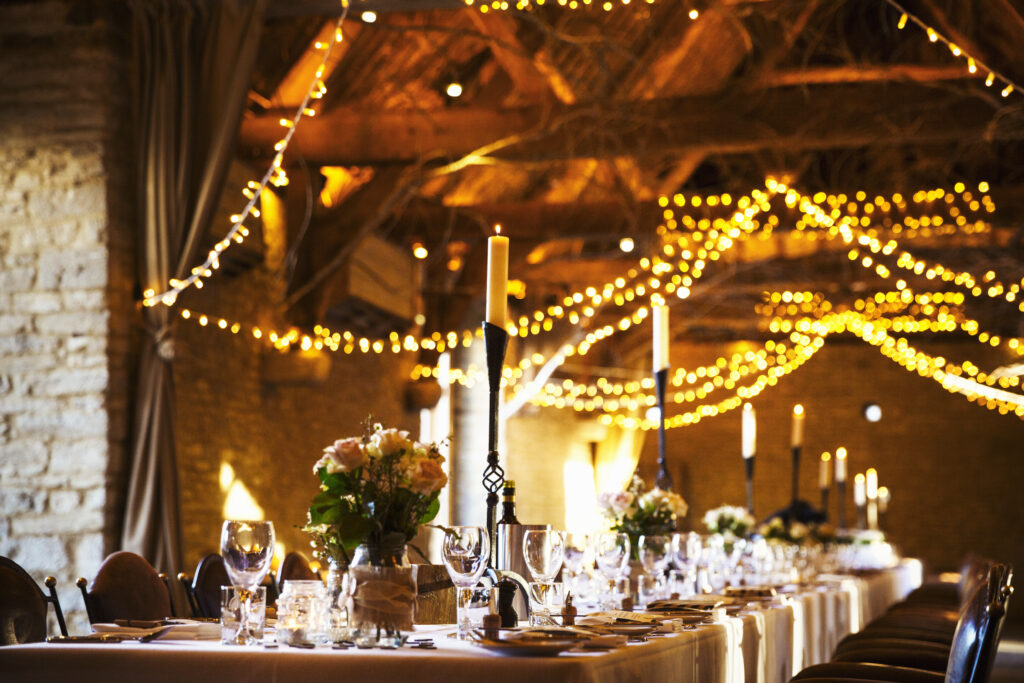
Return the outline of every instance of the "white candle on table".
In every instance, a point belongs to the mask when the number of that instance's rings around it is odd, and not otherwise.
[[[488,238],[486,313],[486,322],[490,323],[504,329],[506,324],[508,275],[508,255],[509,243],[507,237],[500,235],[500,224],[495,227],[497,234]]]
[[[865,492],[868,500],[876,500],[878,495],[878,479],[877,470],[874,468],[869,468],[866,472],[866,478]]]
[[[856,473],[854,480],[854,501],[856,506],[863,506],[866,502],[866,490],[865,475],[862,473]]]
[[[803,406],[797,403],[793,409],[791,436],[791,447],[796,448],[801,447],[803,443],[805,412]]]
[[[754,408],[750,403],[746,403],[743,408],[742,419],[742,454],[743,458],[747,459],[754,457],[756,448],[756,417]]]
[[[847,465],[846,461],[847,455],[847,450],[843,447],[839,447],[836,452],[835,475],[835,481],[838,483],[845,483],[847,476]]]
[[[821,455],[819,471],[819,489],[825,489],[829,488],[829,476],[831,456],[829,452],[823,452]]]
[[[653,339],[652,345],[653,351],[653,370],[656,372],[670,367],[669,356],[669,310],[667,305],[651,305],[652,317]]]
[[[884,486],[878,487],[878,509],[880,513],[887,513],[887,507],[890,501],[890,493],[888,488]]]

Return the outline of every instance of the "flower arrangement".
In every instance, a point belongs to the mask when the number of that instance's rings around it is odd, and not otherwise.
[[[402,548],[414,538],[420,525],[432,522],[439,509],[438,494],[448,481],[442,466],[444,459],[436,444],[424,444],[411,440],[406,432],[367,422],[362,436],[339,439],[326,448],[312,470],[320,481],[320,491],[311,502],[304,531],[311,534],[317,557],[334,561],[339,566],[347,566],[356,547],[364,544],[372,548],[392,550]]]
[[[703,522],[710,533],[727,534],[740,538],[746,537],[756,524],[756,520],[745,507],[723,505],[706,512],[703,518]]]
[[[669,534],[676,530],[678,520],[687,514],[688,506],[685,500],[677,494],[656,487],[646,492],[641,478],[634,475],[629,487],[623,491],[602,493],[599,497],[599,503],[605,516],[610,520],[611,529],[629,534],[634,550],[640,535]]]
[[[812,543],[827,543],[834,542],[836,538],[833,528],[827,524],[805,523],[795,520],[789,520],[777,515],[758,526],[757,533],[763,536],[766,540],[800,545]]]

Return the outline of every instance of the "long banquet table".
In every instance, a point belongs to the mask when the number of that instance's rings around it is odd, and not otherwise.
[[[853,576],[823,577],[816,585],[786,596],[774,604],[718,618],[716,623],[603,652],[573,652],[550,658],[506,657],[448,637],[453,627],[417,627],[417,636],[433,637],[437,650],[403,648],[398,651],[231,647],[208,641],[164,641],[148,643],[92,644],[35,644],[0,648],[0,681],[41,681],[72,680],[78,683],[145,680],[158,683],[163,681],[272,683],[345,677],[346,681],[387,681],[450,683],[475,678],[489,683],[520,682],[616,683],[621,681],[727,683],[783,683],[803,667],[827,660],[839,639],[857,629],[921,583],[921,563],[906,559],[895,568]]]

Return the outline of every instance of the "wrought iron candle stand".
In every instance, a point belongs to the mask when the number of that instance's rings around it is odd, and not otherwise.
[[[821,508],[827,520],[829,515],[829,487],[823,487],[820,489],[821,497]]]
[[[792,509],[796,510],[796,505],[799,498],[799,470],[802,450],[801,446],[792,446]]]
[[[656,371],[654,376],[656,392],[659,410],[659,457],[658,461],[659,471],[655,481],[656,486],[666,491],[672,490],[673,481],[667,469],[665,442],[665,400],[668,377],[668,368],[663,368]]]
[[[489,390],[488,433],[488,445],[487,464],[483,473],[482,484],[487,493],[486,500],[487,509],[486,520],[491,549],[488,566],[495,569],[497,544],[496,531],[496,512],[498,501],[498,494],[504,483],[504,472],[499,463],[497,439],[497,427],[499,415],[499,402],[502,374],[509,336],[503,328],[488,322],[483,322],[483,329]]]
[[[837,490],[838,522],[838,529],[847,529],[847,524],[845,503],[846,497],[845,499],[846,481],[836,481]]]
[[[744,458],[746,474],[746,487],[747,509],[750,514],[754,515],[754,488],[753,484],[754,464],[756,455],[752,455],[748,458]]]

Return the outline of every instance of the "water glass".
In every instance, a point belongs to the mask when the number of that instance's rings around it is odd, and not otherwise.
[[[445,535],[442,550],[442,559],[457,592],[457,610],[458,638],[468,639],[474,626],[471,615],[474,602],[474,589],[485,571],[490,552],[490,538],[486,529],[474,526],[451,527]]]
[[[557,625],[551,615],[560,611],[564,601],[564,589],[562,583],[542,581],[528,583],[531,612],[530,620],[531,626]]]
[[[661,598],[663,591],[663,583],[658,576],[647,574],[642,574],[637,581],[637,587],[639,606],[642,609],[652,602]]]
[[[265,622],[266,604],[266,587],[260,586],[253,590],[230,586],[221,586],[221,643],[227,645],[262,645]]]
[[[666,535],[641,535],[638,542],[638,556],[646,571],[653,574],[662,575],[671,558],[671,537]]]

